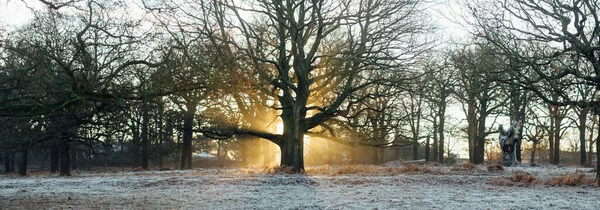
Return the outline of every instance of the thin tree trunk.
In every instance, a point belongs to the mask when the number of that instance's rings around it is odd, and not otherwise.
[[[158,166],[161,171],[163,167],[163,151],[164,139],[166,135],[164,134],[164,130],[161,129],[159,132],[159,139],[157,152],[158,156]]]
[[[557,118],[559,119],[555,120],[554,140],[555,141],[554,146],[554,158],[553,163],[558,165],[559,163],[560,165],[560,137],[561,127],[560,129],[561,118]]]
[[[580,150],[580,164],[582,165],[586,165],[587,156],[586,149],[586,144],[585,134],[586,130],[587,116],[589,110],[590,109],[586,108],[581,110],[579,114],[579,134],[580,146],[579,144]]]
[[[133,167],[138,167],[141,165],[140,160],[140,149],[141,135],[139,129],[140,124],[138,122],[137,125],[133,125],[132,128],[132,141],[130,145],[131,145],[130,155],[132,163],[131,163]]]
[[[476,141],[474,157],[475,161],[472,163],[476,164],[480,164],[483,163],[484,159],[485,151],[485,131],[486,119],[487,101],[483,101],[487,96],[486,92],[484,92],[484,94],[483,98],[480,103],[480,110],[479,118],[477,124],[477,128]]]
[[[431,137],[427,136],[425,146],[425,161],[428,162],[430,161],[430,138]]]
[[[413,160],[418,160],[418,151],[419,145],[416,137],[414,140],[413,138],[412,150]]]
[[[142,105],[142,118],[141,139],[141,153],[142,153],[141,157],[142,169],[147,170],[149,167],[149,152],[150,142],[148,137],[149,117],[149,111],[148,106],[146,101],[144,101]]]
[[[71,166],[71,170],[77,170],[77,153],[79,152],[77,147],[77,143],[76,142],[72,142],[70,146],[70,153],[71,157],[70,162]]]
[[[27,171],[28,159],[28,148],[24,145],[23,145],[20,152],[19,164],[18,171],[18,175],[21,176],[26,176]]]
[[[221,155],[222,157],[221,150],[221,141],[217,140],[217,160],[219,163],[220,165],[222,161]]]
[[[6,151],[4,155],[5,167],[5,173],[10,173],[14,172],[14,152],[10,151]]]
[[[58,171],[59,163],[59,146],[54,143],[55,144],[51,147],[50,156],[50,172],[54,172],[53,173]]]
[[[15,172],[16,162],[16,152],[10,152],[10,172]]]
[[[552,164],[556,164],[554,161],[554,142],[555,144],[554,137],[554,124],[555,118],[551,116],[550,119],[550,128],[551,128],[549,132],[549,162]],[[552,109],[551,112],[552,114]]]
[[[537,146],[537,143],[538,139],[536,138],[531,142],[533,142],[531,156],[530,163],[532,166],[535,162],[535,158]]]
[[[589,148],[587,156],[587,162],[588,164],[592,164],[593,149],[594,147],[593,141],[594,129],[593,129],[596,125],[596,119],[595,121],[596,115],[593,115],[592,126],[590,130],[589,139]]]
[[[444,154],[445,136],[444,136],[445,118],[446,105],[445,98],[447,97],[443,97],[443,102],[440,107],[439,112],[439,119],[440,119],[438,127],[438,135],[439,141],[437,147],[439,152],[438,153],[438,162],[440,163],[444,163]],[[444,96],[446,96],[445,93]]]
[[[598,134],[596,141],[596,183],[599,184],[600,184],[600,153],[597,151],[600,151],[600,126],[598,126]]]
[[[61,143],[60,150],[60,176],[70,176],[70,166],[71,166],[70,162],[69,143],[66,139],[62,139],[60,145]]]
[[[469,159],[471,163],[476,163],[475,153],[476,149],[476,145],[477,123],[477,118],[475,112],[475,103],[476,103],[474,99],[470,99],[468,103],[467,117],[468,125],[468,130],[469,152]]]
[[[438,138],[438,132],[437,117],[434,117],[433,122],[433,136],[432,155],[432,159],[434,162],[438,162],[439,161],[438,152],[439,154],[438,145],[439,145]]]
[[[3,154],[4,163],[5,167],[5,173],[9,173],[10,171],[10,157],[9,153],[5,151]]]
[[[189,101],[186,105],[187,110],[185,113],[184,120],[183,133],[184,131],[183,138],[183,143],[181,159],[181,170],[187,170],[191,169],[192,165],[192,139],[193,131],[192,133],[193,124],[193,120],[196,110],[196,104]]]

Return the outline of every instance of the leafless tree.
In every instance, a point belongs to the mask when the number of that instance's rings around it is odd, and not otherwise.
[[[225,12],[236,16],[220,18],[224,30],[240,36],[227,39],[235,48],[236,52],[243,55],[252,62],[246,67],[248,71],[256,71],[260,79],[271,87],[266,93],[276,101],[274,108],[281,112],[280,116],[284,126],[283,135],[247,130],[243,132],[268,139],[278,145],[281,150],[281,165],[290,166],[296,171],[304,170],[303,151],[303,136],[319,126],[330,131],[332,136],[336,136],[327,124],[330,119],[344,116],[349,107],[371,97],[373,93],[360,91],[376,84],[395,84],[404,80],[411,76],[409,66],[425,48],[427,41],[418,36],[428,30],[419,20],[420,2],[411,0],[395,1],[381,0],[359,1],[275,1],[257,0],[247,2],[219,1],[218,5],[226,8]],[[311,99],[316,92],[314,88],[325,88],[330,92],[319,96],[318,100]],[[333,48],[324,48],[324,46],[338,46]]]
[[[582,84],[596,89],[600,88],[600,19],[598,15],[600,8],[599,2],[592,0],[554,1],[540,1],[520,0],[510,1],[506,0],[497,2],[487,2],[470,8],[475,19],[476,33],[499,48],[502,53],[517,61],[521,66],[529,68],[520,68],[516,75],[526,75],[531,70],[540,77],[529,77],[519,76],[514,78],[514,83],[529,89],[546,102],[553,105],[562,106],[570,105],[585,108],[591,107],[594,114],[600,113],[600,106],[597,99],[589,98],[574,98],[555,81],[560,79],[565,80],[571,84]],[[582,63],[591,66],[591,68],[556,68],[557,63],[572,67]],[[600,172],[598,172],[597,179],[600,183]],[[543,86],[550,83],[550,87]],[[600,147],[597,141],[596,148]],[[551,90],[553,94],[546,93]],[[551,97],[555,94],[559,97]]]

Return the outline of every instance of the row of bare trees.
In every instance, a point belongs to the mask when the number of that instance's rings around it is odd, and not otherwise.
[[[162,165],[165,158],[178,160],[180,169],[191,169],[193,152],[208,149],[210,139],[218,139],[217,147],[235,148],[234,155],[246,161],[257,145],[248,143],[260,137],[278,146],[281,164],[299,172],[304,171],[305,135],[352,147],[367,146],[371,152],[370,163],[384,163],[390,151],[410,153],[413,159],[421,158],[441,162],[450,155],[449,133],[455,129],[465,134],[471,163],[484,163],[487,146],[496,141],[497,125],[509,120],[522,120],[525,126],[523,140],[533,141],[533,153],[547,139],[551,163],[559,163],[562,136],[569,122],[576,122],[580,133],[581,164],[591,163],[587,154],[595,126],[588,113],[597,114],[597,77],[599,71],[596,6],[592,1],[575,1],[564,6],[560,3],[494,2],[472,6],[474,39],[450,49],[436,51],[433,26],[425,21],[426,4],[417,0],[380,0],[212,1],[190,1],[184,0],[123,2],[109,0],[37,1],[45,8],[34,12],[34,18],[27,24],[2,34],[0,49],[0,75],[1,85],[0,114],[3,128],[2,148],[7,168],[11,168],[18,152],[21,167],[32,153],[27,150],[47,151],[52,169],[68,176],[78,156],[92,160],[119,154],[132,164],[146,169],[153,165]],[[566,119],[572,109],[578,116]],[[455,117],[462,110],[465,120]]]

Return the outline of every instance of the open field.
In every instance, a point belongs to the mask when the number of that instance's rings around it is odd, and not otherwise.
[[[367,166],[328,166],[307,168],[307,175],[296,174],[292,175],[283,173],[271,168],[229,169],[204,169],[181,171],[149,171],[75,172],[73,176],[65,178],[50,174],[34,174],[24,178],[4,175],[0,176],[0,209],[167,209],[596,209],[600,204],[600,188],[594,187],[592,182],[594,175],[589,168],[546,166],[530,167],[526,166],[507,168],[501,171],[490,171],[484,166],[463,165],[455,166],[427,166],[407,164],[392,164],[387,167]]]

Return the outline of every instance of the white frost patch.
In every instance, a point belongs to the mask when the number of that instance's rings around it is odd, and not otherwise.
[[[49,208],[100,209],[176,209],[184,208],[197,209],[329,209],[421,209],[425,208],[446,209],[597,209],[600,190],[588,186],[566,187],[553,187],[538,185],[522,187],[495,186],[490,184],[492,178],[507,177],[518,171],[530,173],[544,180],[581,171],[589,177],[595,176],[586,168],[548,166],[532,167],[523,166],[506,168],[504,172],[488,172],[481,168],[471,171],[451,171],[449,167],[442,167],[442,175],[426,174],[402,174],[394,176],[356,175],[333,176],[327,175],[291,175],[247,174],[238,169],[219,170],[153,171],[104,173],[100,172],[82,172],[66,178],[53,176],[23,178],[0,176],[0,200],[4,209],[45,209]]]

